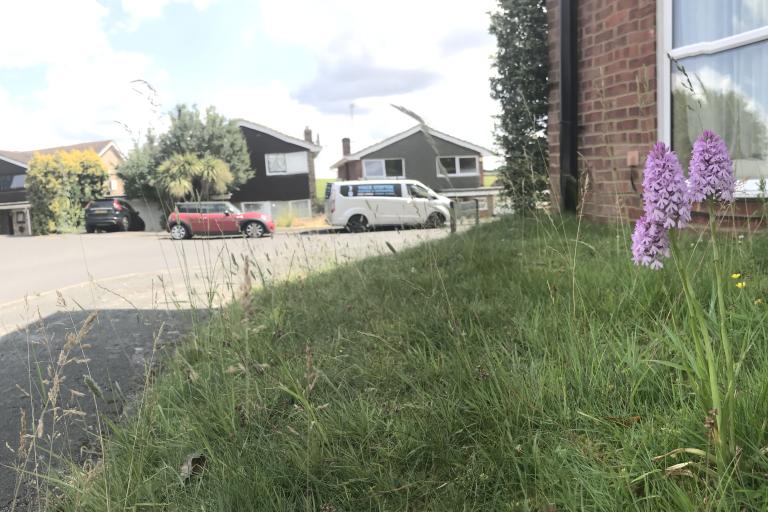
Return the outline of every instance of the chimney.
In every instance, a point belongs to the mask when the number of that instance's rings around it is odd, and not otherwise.
[[[304,140],[310,143],[313,143],[312,136],[312,132],[310,128],[309,127],[305,127],[304,134]]]
[[[343,156],[347,156],[351,154],[350,138],[343,138],[342,140]]]

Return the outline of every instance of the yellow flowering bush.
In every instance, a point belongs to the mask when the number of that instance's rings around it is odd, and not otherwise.
[[[99,156],[93,150],[75,151],[61,151],[52,155],[37,154],[31,159],[27,173],[27,193],[32,209],[32,229],[34,234],[44,234],[62,232],[80,228],[84,224],[83,206],[89,201],[105,194],[107,190],[108,172]]]

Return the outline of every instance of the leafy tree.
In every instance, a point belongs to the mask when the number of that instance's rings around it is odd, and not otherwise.
[[[549,187],[548,176],[549,151],[546,136],[548,113],[548,28],[545,0],[498,0],[499,10],[491,15],[490,32],[496,36],[498,49],[495,58],[495,66],[499,76],[491,78],[491,96],[500,102],[502,112],[497,121],[496,130],[497,143],[504,149],[505,163],[500,173],[506,191],[517,209],[531,209],[542,192]]]
[[[154,176],[159,158],[157,140],[154,134],[150,131],[147,136],[144,144],[135,143],[132,150],[118,168],[118,174],[124,183],[126,196],[133,198],[140,197],[157,200],[161,200],[157,190],[153,188]]]
[[[158,187],[165,191],[173,199],[209,199],[212,194],[220,194],[226,191],[228,186],[232,182],[233,177],[226,162],[208,155],[200,159],[192,153],[173,154],[159,166],[155,181]]]
[[[170,115],[171,126],[168,131],[160,136],[159,141],[158,155],[161,162],[176,154],[192,153],[201,159],[208,155],[222,160],[228,165],[233,178],[226,190],[233,191],[252,177],[249,156],[245,140],[236,122],[225,118],[212,107],[207,109],[203,118],[196,107],[189,108],[185,105],[179,105]]]
[[[80,228],[84,223],[83,206],[89,201],[104,195],[107,191],[108,172],[99,156],[93,150],[79,151],[59,151],[52,155],[36,154],[30,162],[27,174],[26,188],[32,211],[32,229],[34,234],[45,234],[57,232],[66,232]]]
[[[150,131],[144,144],[137,145],[119,169],[119,173],[126,183],[127,195],[157,200],[168,210],[174,199],[209,199],[211,195],[234,191],[252,177],[247,146],[236,122],[225,118],[212,107],[208,108],[203,117],[196,107],[179,105],[170,114],[170,126],[167,132],[156,137]]]

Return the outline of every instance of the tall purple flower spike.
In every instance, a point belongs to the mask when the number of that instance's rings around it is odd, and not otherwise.
[[[669,257],[670,253],[670,243],[668,229],[663,227],[661,223],[650,221],[644,214],[636,223],[635,230],[632,236],[632,243],[633,261],[638,265],[643,265],[655,270],[659,269],[663,267],[663,258]]]
[[[684,228],[691,219],[691,199],[678,158],[663,142],[657,142],[648,155],[644,171],[643,188],[644,210],[647,222],[659,224],[665,228]]]
[[[690,194],[693,200],[697,202],[710,198],[725,202],[733,202],[735,182],[733,171],[733,165],[726,145],[722,138],[710,130],[705,130],[694,144],[689,169],[689,178]]]

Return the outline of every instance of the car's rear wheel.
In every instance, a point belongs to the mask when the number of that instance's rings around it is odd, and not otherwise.
[[[349,219],[346,227],[349,232],[354,233],[361,233],[367,231],[369,227],[368,219],[363,215],[354,215]]]
[[[119,223],[119,230],[122,231],[129,231],[131,226],[130,218],[126,216],[121,219]]]
[[[265,229],[264,225],[259,222],[249,222],[244,226],[243,231],[246,236],[250,238],[257,238],[262,237],[265,233]]]
[[[86,225],[85,230],[86,228],[86,232],[90,234],[95,233],[96,229],[95,226],[90,225]]]
[[[170,229],[170,235],[173,240],[182,240],[188,238],[190,235],[190,233],[186,226],[182,224],[174,224]]]
[[[446,221],[445,217],[441,214],[437,212],[434,212],[429,215],[425,224],[426,228],[436,228],[443,227]]]

